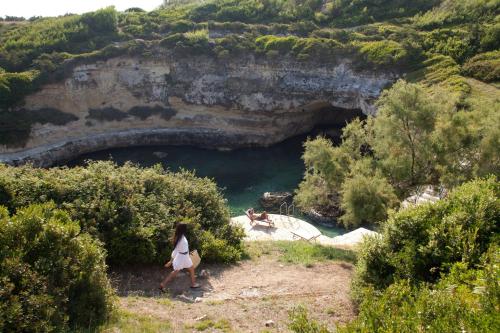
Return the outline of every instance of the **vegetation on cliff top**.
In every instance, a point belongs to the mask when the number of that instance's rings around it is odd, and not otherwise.
[[[293,57],[300,61],[335,61],[336,57],[348,55],[360,66],[370,68],[377,66],[407,71],[425,66],[424,61],[439,55],[452,57],[459,69],[465,62],[481,53],[490,52],[471,61],[462,74],[489,81],[498,81],[494,73],[498,66],[498,54],[494,52],[499,46],[498,2],[493,0],[472,1],[422,0],[409,2],[400,0],[380,1],[316,0],[244,0],[212,0],[208,1],[173,1],[151,12],[133,9],[121,13],[109,8],[81,15],[70,15],[54,18],[33,18],[25,22],[0,23],[0,77],[0,107],[3,113],[50,78],[61,79],[68,70],[66,63],[77,57],[81,61],[93,61],[116,56],[125,52],[138,52],[149,57],[157,51],[151,50],[161,44],[169,52],[197,51],[223,60],[232,55],[251,52],[269,57],[284,56]],[[145,40],[140,46],[124,43],[139,38]],[[202,37],[197,31],[209,32]],[[61,76],[61,65],[66,69]],[[104,48],[109,48],[106,52],[99,51]],[[93,54],[98,52],[97,59]]]

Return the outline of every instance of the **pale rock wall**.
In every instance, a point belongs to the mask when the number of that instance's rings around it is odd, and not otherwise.
[[[88,152],[107,148],[134,145],[161,144],[188,144],[216,148],[234,148],[248,146],[267,146],[295,135],[308,132],[317,124],[335,122],[342,123],[346,116],[346,110],[360,109],[363,113],[372,115],[376,112],[373,103],[383,89],[397,80],[398,74],[378,71],[354,71],[348,59],[339,61],[334,65],[298,62],[288,59],[273,60],[257,59],[251,56],[229,61],[222,61],[203,56],[176,58],[163,54],[151,58],[121,57],[76,67],[70,77],[61,82],[46,85],[39,91],[27,97],[23,108],[31,110],[50,108],[73,114],[80,118],[63,126],[37,124],[33,126],[29,140],[24,147],[0,147],[0,162],[23,163],[30,159],[36,164],[44,166]],[[129,116],[121,120],[103,121],[88,118],[90,109],[113,108],[125,112],[137,106],[144,107],[160,107],[174,110],[175,116],[162,118],[158,115],[153,115],[143,120],[134,116]]]

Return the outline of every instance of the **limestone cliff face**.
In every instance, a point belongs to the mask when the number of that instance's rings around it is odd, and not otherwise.
[[[38,92],[27,97],[22,108],[34,111],[49,108],[72,114],[79,118],[62,126],[47,124],[33,126],[30,137],[24,147],[0,147],[0,160],[16,163],[32,160],[39,165],[49,165],[56,161],[67,159],[86,152],[118,146],[156,144],[190,144],[215,148],[234,148],[246,146],[267,146],[295,135],[307,132],[320,123],[341,123],[358,109],[367,115],[375,112],[373,102],[384,88],[396,80],[398,74],[378,71],[354,71],[348,58],[333,65],[299,62],[288,59],[266,60],[251,56],[225,61],[202,56],[179,59],[164,54],[149,58],[137,57],[119,57],[104,61],[75,67],[71,75],[63,81],[46,85]]]

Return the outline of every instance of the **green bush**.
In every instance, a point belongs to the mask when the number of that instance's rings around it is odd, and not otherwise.
[[[466,95],[470,93],[471,89],[465,78],[461,74],[460,66],[449,56],[437,55],[433,55],[432,57],[422,62],[423,68],[408,74],[407,79],[410,82],[418,82],[430,87],[434,85],[443,87],[450,93],[458,93],[462,99],[466,97]]]
[[[477,180],[464,185],[451,194],[446,200],[434,205],[428,205],[402,211],[391,216],[384,227],[382,235],[366,239],[358,253],[353,293],[359,304],[359,314],[356,319],[344,326],[337,327],[334,331],[342,333],[359,332],[458,332],[497,332],[500,325],[498,310],[500,306],[500,256],[498,220],[500,216],[499,183],[494,177],[484,180]],[[309,319],[305,309],[299,308],[291,312],[289,328],[294,332],[306,333],[329,332],[325,326]]]
[[[299,307],[292,309],[289,313],[290,322],[288,327],[292,332],[299,333],[329,333],[329,331],[325,325],[320,324],[313,320],[308,317],[307,311],[304,307],[300,306]]]
[[[383,66],[398,65],[403,64],[407,61],[408,54],[406,50],[400,43],[394,41],[386,40],[381,41],[363,42],[354,45],[359,45],[359,51],[366,61],[378,66]]]
[[[470,268],[477,268],[481,257],[491,244],[498,242],[500,211],[500,186],[495,177],[472,181],[457,188],[445,199],[435,204],[430,204],[402,210],[391,215],[387,221],[382,225],[381,238],[377,239],[369,238],[362,245],[354,284],[356,292],[367,286],[377,289],[383,289],[396,280],[407,280],[415,285],[422,282],[436,282],[442,274],[447,274],[455,263],[460,262]]]
[[[438,27],[450,25],[454,24],[473,23],[484,21],[488,21],[494,19],[498,12],[500,5],[497,0],[443,0],[440,4],[429,11],[415,17],[414,22],[417,27],[425,29],[433,29]]]
[[[224,199],[212,180],[197,178],[190,172],[172,173],[163,171],[160,167],[142,169],[128,164],[120,167],[110,162],[94,162],[85,167],[38,169],[29,166],[15,167],[0,166],[0,203],[6,206],[12,211],[33,203],[41,203],[53,200],[59,208],[67,210],[74,221],[78,221],[83,230],[100,239],[107,251],[109,263],[116,264],[139,263],[160,263],[169,257],[172,249],[170,239],[176,222],[190,223],[190,237],[191,247],[200,249],[201,255],[208,260],[228,262],[238,260],[241,253],[240,241],[243,235],[240,229],[229,225],[229,212]]]
[[[99,325],[107,319],[112,309],[113,292],[106,274],[105,255],[98,242],[80,231],[78,223],[72,221],[66,212],[56,209],[54,204],[33,205],[21,209],[10,218],[5,208],[0,208],[0,332],[59,332],[66,331],[70,328],[87,328]]]
[[[7,72],[0,73],[0,111],[5,110],[9,107],[17,103],[29,93],[34,91],[34,83],[40,73],[37,71],[26,71],[28,72],[14,73],[5,73]]]
[[[479,47],[479,41],[477,37],[477,32],[470,29],[454,27],[452,28],[437,29],[425,34],[424,36],[422,45],[425,50],[435,54],[440,54],[452,57],[457,63],[462,63],[467,59],[476,53]]]
[[[181,54],[211,54],[211,48],[208,42],[208,30],[197,30],[184,33],[177,33],[169,36],[165,38],[160,41],[160,46],[170,49]]]
[[[496,23],[494,24],[485,26],[484,30],[484,34],[481,38],[480,42],[480,46],[482,51],[491,51],[500,49],[500,23]]]
[[[424,327],[426,332],[497,332],[500,324],[497,311],[498,310],[484,307],[476,290],[465,285],[458,285],[454,284],[436,288],[425,287],[421,288],[413,288],[403,281],[401,281],[392,285],[380,295],[373,293],[367,293],[360,309],[360,315],[354,322],[339,330],[339,332],[417,332]],[[489,300],[499,306],[497,294]],[[500,274],[497,269],[495,279],[500,278]],[[481,284],[478,288],[485,288]]]
[[[344,48],[342,44],[332,39],[318,38],[301,38],[293,36],[282,37],[267,35],[256,38],[255,42],[257,51],[262,53],[269,54],[275,51],[282,55],[290,55],[295,57],[299,60],[324,61],[331,61],[335,60],[335,57],[341,55]]]
[[[342,184],[341,193],[341,207],[344,212],[339,221],[347,228],[356,228],[362,225],[374,225],[387,219],[388,209],[393,208],[397,205],[398,199],[393,188],[388,182],[380,173],[370,174],[359,173],[356,167],[353,167],[352,176],[347,178]]]
[[[435,285],[424,284],[420,286],[414,286],[404,280],[397,281],[380,294],[371,290],[365,290],[360,308],[360,314],[353,322],[337,331],[342,332],[417,332],[423,328],[429,332],[497,332],[500,325],[500,318],[497,313],[500,302],[500,252],[497,246],[492,246],[482,259],[478,269],[467,269],[467,265],[463,263],[457,263],[451,269],[449,274],[445,276]]]
[[[493,51],[490,52],[479,54],[473,57],[468,61],[464,64],[463,69],[464,74],[485,82],[500,82],[500,51]]]

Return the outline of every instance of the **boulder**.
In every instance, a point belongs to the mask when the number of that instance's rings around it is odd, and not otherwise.
[[[260,199],[260,203],[263,208],[267,211],[272,212],[279,212],[280,207],[283,202],[287,202],[288,206],[292,203],[293,197],[292,193],[288,192],[265,192]]]

